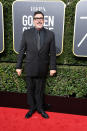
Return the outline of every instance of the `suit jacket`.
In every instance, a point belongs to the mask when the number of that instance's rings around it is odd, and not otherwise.
[[[53,32],[48,30],[48,29],[43,28],[44,35],[43,36],[43,41],[41,41],[41,45],[42,45],[39,51],[38,52],[37,46],[35,34],[35,28],[30,28],[32,29],[25,30],[22,37],[21,44],[18,57],[17,62],[16,68],[19,69],[21,69],[22,68],[23,56],[26,51],[25,68],[26,75],[31,77],[36,76],[42,76],[42,77],[47,75],[49,67],[50,64],[50,70],[56,70],[56,54],[55,41],[55,37]]]

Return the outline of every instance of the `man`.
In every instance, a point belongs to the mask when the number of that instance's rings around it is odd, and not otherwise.
[[[29,29],[25,31],[24,32],[22,38],[21,45],[19,53],[16,67],[16,71],[19,77],[21,74],[22,70],[22,66],[23,56],[26,51],[26,61],[25,68],[26,76],[27,94],[28,103],[30,106],[30,110],[25,116],[25,118],[28,118],[32,116],[32,115],[35,111],[37,108],[38,113],[39,113],[45,118],[49,118],[48,114],[43,110],[43,97],[46,78],[46,75],[47,77],[49,66],[50,68],[50,76],[53,76],[56,72],[56,56],[55,39],[54,34],[53,32],[48,30],[43,27],[44,23],[44,15],[42,12],[38,11],[34,13],[33,20],[34,24],[34,28]]]

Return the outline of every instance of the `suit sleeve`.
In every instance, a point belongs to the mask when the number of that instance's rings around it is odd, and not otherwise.
[[[22,36],[22,38],[20,46],[19,53],[17,59],[16,69],[21,69],[22,67],[23,58],[26,48],[25,35],[25,31]]]
[[[56,53],[55,40],[55,36],[53,32],[51,43],[50,46],[50,70],[56,70]]]

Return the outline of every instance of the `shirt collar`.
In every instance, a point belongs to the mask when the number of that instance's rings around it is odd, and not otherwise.
[[[44,27],[43,27],[39,30],[40,32],[44,30]],[[34,26],[36,33],[38,31]]]

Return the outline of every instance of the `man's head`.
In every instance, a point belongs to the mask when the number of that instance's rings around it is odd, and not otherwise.
[[[39,30],[43,27],[44,21],[44,14],[42,12],[38,11],[37,11],[34,13],[33,20],[35,28]]]

